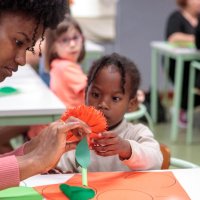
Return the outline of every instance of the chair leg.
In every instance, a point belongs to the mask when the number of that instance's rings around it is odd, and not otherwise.
[[[158,110],[157,105],[157,95],[156,91],[157,87],[157,76],[158,72],[157,67],[157,55],[158,53],[156,49],[152,49],[151,58],[151,68],[152,66],[151,75],[151,90],[150,103],[151,101],[150,107],[150,111],[152,118],[153,122],[156,123],[157,121],[157,108]]]
[[[186,137],[186,143],[188,144],[192,143],[193,129],[193,122],[194,106],[194,95],[195,79],[195,68],[191,66],[190,71],[189,81],[188,100],[188,106],[187,117],[188,121]]]
[[[182,56],[178,56],[176,59],[175,76],[175,83],[174,94],[173,101],[174,109],[174,113],[172,117],[171,132],[171,139],[173,142],[177,141],[179,128],[178,126],[179,114],[180,109],[181,95],[182,86],[183,76],[183,66],[184,68],[183,64],[182,66],[183,60]]]
[[[164,88],[163,101],[165,105],[168,105],[169,104],[168,93],[168,86],[169,72],[169,57],[165,56],[164,59]]]
[[[148,112],[144,112],[146,113],[144,114],[147,120],[149,127],[151,130],[152,131],[154,131],[153,121],[151,117]]]

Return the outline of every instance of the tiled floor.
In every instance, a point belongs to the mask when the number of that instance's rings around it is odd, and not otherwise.
[[[171,123],[169,122],[155,125],[155,138],[161,143],[163,143],[170,147],[171,153],[171,155],[174,157],[180,158],[194,163],[200,165],[200,113],[199,111],[195,113],[195,120],[194,127],[195,127],[193,135],[193,143],[189,145],[186,144],[185,139],[186,133],[186,129],[179,129],[178,139],[177,142],[172,142],[170,141],[170,137]]]

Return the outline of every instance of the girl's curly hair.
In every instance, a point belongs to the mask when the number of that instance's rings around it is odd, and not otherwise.
[[[140,73],[137,67],[133,61],[126,57],[116,53],[113,53],[109,55],[106,55],[93,62],[93,63],[88,73],[88,80],[86,88],[86,94],[87,92],[89,87],[95,79],[99,72],[104,68],[108,67],[112,65],[116,67],[118,69],[121,76],[121,88],[124,94],[125,92],[126,75],[130,77],[131,84],[130,93],[130,98],[134,98],[135,97],[141,81],[141,78]]]
[[[0,14],[4,12],[19,12],[24,13],[28,17],[32,17],[36,20],[36,24],[37,24],[34,31],[34,35],[32,39],[33,41],[33,46],[35,45],[35,35],[36,35],[39,24],[42,24],[44,28],[41,42],[44,38],[44,33],[46,28],[56,28],[57,24],[63,20],[66,13],[68,9],[67,2],[69,1],[65,0],[0,0]],[[32,50],[34,53],[34,49],[32,48],[31,52]]]

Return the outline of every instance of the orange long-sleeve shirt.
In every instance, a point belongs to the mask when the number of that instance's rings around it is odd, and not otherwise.
[[[76,63],[71,62],[66,60],[56,59],[51,63],[50,78],[50,87],[51,89],[60,99],[67,107],[72,107],[77,106],[81,104],[84,104],[85,93],[85,89],[87,82],[87,78],[85,74],[83,72],[80,66]]]

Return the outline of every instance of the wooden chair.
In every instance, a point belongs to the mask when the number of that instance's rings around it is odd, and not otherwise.
[[[171,157],[170,153],[170,149],[164,144],[160,144],[160,149],[163,155],[163,163],[161,169],[169,169],[170,167],[175,168],[199,168],[200,166],[197,165],[188,161],[177,158]]]
[[[166,145],[162,144],[160,144],[160,149],[163,155],[163,161],[161,169],[168,169],[170,166],[170,159],[171,157],[170,150]]]
[[[164,144],[160,144],[160,149],[163,155],[163,162],[161,168],[162,169],[169,169],[170,167],[175,168],[195,168],[200,167],[200,166],[197,165],[188,161],[177,158],[171,157],[170,150],[168,146]],[[125,118],[127,121],[131,121],[136,120],[144,116],[146,117],[149,127],[153,132],[153,123],[151,118],[147,111],[145,106],[143,104],[139,104],[139,109],[136,111],[128,113],[125,114]]]

